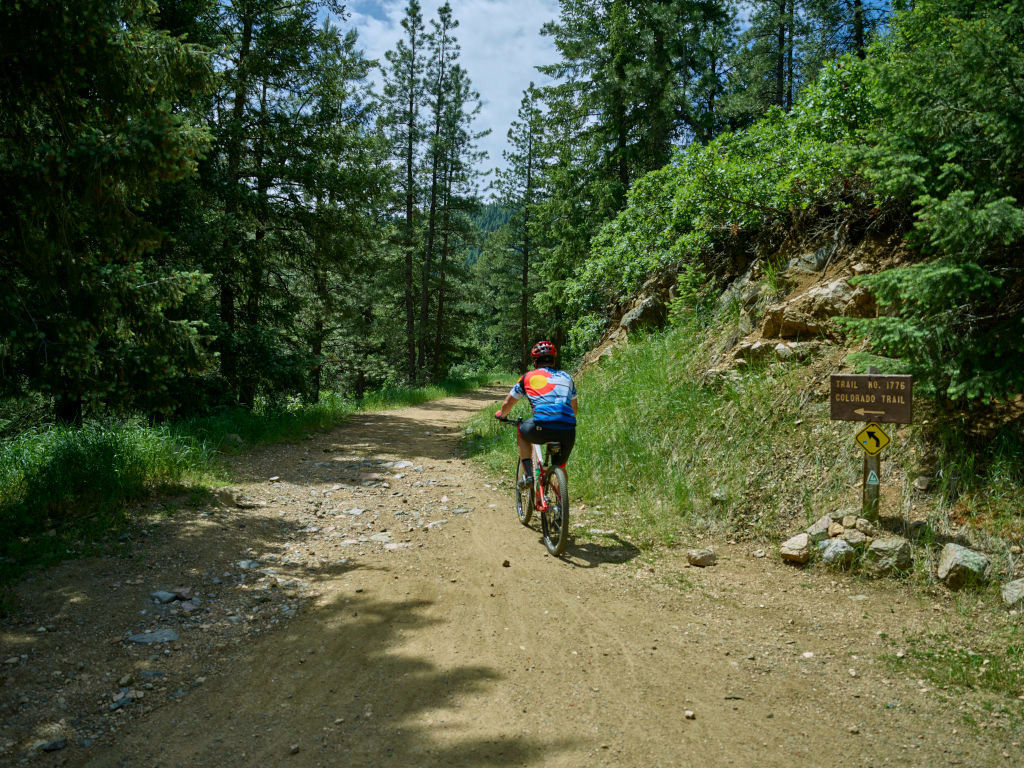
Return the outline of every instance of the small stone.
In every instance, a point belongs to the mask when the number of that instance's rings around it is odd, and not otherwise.
[[[846,529],[842,535],[841,539],[854,547],[864,546],[867,542],[867,536],[863,533],[854,527],[846,527]]]
[[[860,733],[859,727],[855,725],[851,726],[849,726],[848,731],[851,734],[855,735]]]
[[[712,491],[710,497],[712,501],[721,504],[726,502],[728,497],[726,490],[722,487],[719,487]]]
[[[840,538],[836,538],[829,541],[824,548],[822,554],[822,559],[825,564],[834,567],[841,568],[849,566],[852,562],[855,555],[855,549],[846,541]]]
[[[924,492],[928,491],[932,484],[932,480],[930,477],[922,475],[917,477],[913,482],[914,489],[920,492]]]
[[[870,521],[865,518],[858,518],[856,522],[856,528],[867,536],[869,537],[873,537],[877,535],[877,529]]]
[[[271,476],[269,479],[270,482],[277,482],[281,480],[280,476],[274,475],[276,476]]]
[[[703,549],[691,549],[687,551],[687,559],[689,564],[698,567],[707,567],[715,564],[717,560],[716,554],[708,547]]]
[[[805,533],[801,533],[789,539],[781,544],[780,549],[780,553],[783,559],[787,561],[802,564],[807,563],[810,558],[810,549],[811,543],[809,535]]]
[[[975,583],[983,582],[989,565],[989,558],[982,554],[953,543],[948,543],[942,550],[937,571],[937,577],[951,589],[957,589]]]
[[[131,686],[134,681],[134,677],[130,674],[126,674],[119,679],[118,684],[121,687],[127,687]]]
[[[176,587],[170,591],[178,600],[186,601],[192,599],[194,595],[193,590],[189,587]]]
[[[68,742],[66,738],[58,738],[46,742],[41,745],[42,752],[52,752],[61,750],[67,747]]]
[[[847,529],[856,527],[857,516],[848,514],[843,516],[841,520],[842,525]]]
[[[859,676],[856,670],[852,668],[851,668],[847,671],[851,678],[855,678]]]
[[[258,561],[252,560],[241,560],[236,563],[236,565],[239,569],[246,570],[258,569],[260,565]]]
[[[780,342],[774,348],[775,354],[779,360],[784,361],[791,359],[794,355],[794,352],[791,346]]]
[[[503,567],[507,568],[510,567],[510,561],[506,559],[506,560],[503,561],[502,566]]]
[[[684,710],[684,718],[688,720],[695,720],[696,716],[692,710]]]
[[[829,537],[834,538],[841,536],[845,530],[844,526],[840,523],[834,522],[829,526],[828,533]]]
[[[452,510],[452,515],[462,515],[467,514],[471,512],[473,508],[471,507],[458,507]]]
[[[176,596],[173,592],[162,590],[158,590],[150,593],[150,597],[157,602],[163,604],[169,603],[175,600]]]
[[[913,560],[911,545],[907,540],[897,536],[875,539],[867,549],[864,560],[865,566],[869,573],[876,576],[885,576],[895,572],[906,572],[911,568]]]
[[[156,644],[177,641],[180,635],[168,628],[164,628],[149,632],[133,635],[128,638],[129,642],[144,644]]]
[[[1005,583],[1001,589],[1001,595],[1004,602],[1010,608],[1024,607],[1024,578]]]
[[[757,549],[752,553],[753,557],[760,559],[766,557],[766,552],[762,549]]]
[[[20,664],[21,660],[19,656],[12,656],[5,659],[4,663],[7,665],[15,665]]]
[[[1023,550],[1021,546],[1015,544],[1010,546],[1010,553],[1013,555],[1021,555]]]
[[[402,469],[409,468],[413,467],[413,463],[410,461],[406,461],[398,461],[393,464],[393,468],[398,469]]]
[[[824,515],[806,529],[806,533],[810,536],[811,541],[815,543],[829,537],[830,528],[833,524],[832,518],[828,515]]]
[[[294,744],[289,747],[289,753],[292,755],[298,754],[301,750],[300,744]]]

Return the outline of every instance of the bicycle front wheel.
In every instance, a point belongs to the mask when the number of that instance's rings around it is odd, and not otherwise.
[[[569,534],[569,507],[567,481],[566,472],[560,467],[555,467],[546,475],[543,490],[548,507],[547,511],[542,511],[542,531],[545,544],[549,552],[556,557],[561,556],[565,549]]]
[[[534,504],[533,493],[533,479],[528,477],[521,460],[517,460],[517,467],[515,487],[515,499],[516,513],[519,520],[523,525],[528,525],[532,517]],[[522,481],[529,478],[529,483],[524,489]]]

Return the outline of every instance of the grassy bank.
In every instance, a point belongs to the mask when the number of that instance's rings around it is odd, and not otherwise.
[[[415,404],[471,390],[503,378],[498,374],[479,374],[424,387],[390,388],[372,393],[360,401],[330,395],[311,405],[294,402],[278,408],[227,409],[211,416],[164,426],[151,426],[128,420],[89,423],[78,428],[50,427],[31,430],[0,443],[0,585],[17,578],[27,568],[97,551],[97,543],[129,523],[130,504],[156,493],[180,495],[193,504],[206,500],[209,486],[229,479],[218,457],[222,451],[239,452],[255,445],[300,439],[310,432],[332,428],[355,411],[373,411]]]
[[[842,349],[811,366],[782,362],[723,376],[708,376],[714,331],[693,323],[664,331],[617,350],[609,360],[579,376],[580,425],[569,473],[573,503],[587,502],[587,511],[575,518],[585,524],[576,535],[593,538],[588,529],[613,530],[642,547],[687,543],[703,533],[723,533],[732,537],[768,541],[793,532],[827,512],[859,509],[861,456],[853,440],[856,424],[829,421],[826,374],[842,365]],[[936,431],[923,401],[915,427],[890,426],[893,443],[883,460],[883,513],[894,526],[902,519],[929,517],[936,529],[948,528],[950,517],[969,504],[997,523],[1001,532],[1020,526],[1024,462],[1021,441],[1008,429],[984,443],[947,427]],[[515,458],[512,435],[484,411],[473,420],[469,452],[495,470],[509,474]],[[935,478],[928,494],[915,491],[911,482],[922,473]],[[967,511],[968,523],[981,519]]]

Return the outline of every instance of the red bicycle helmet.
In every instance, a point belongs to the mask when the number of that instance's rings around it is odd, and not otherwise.
[[[555,346],[552,342],[544,340],[536,343],[531,351],[531,357],[535,359],[543,357],[551,357],[553,358],[557,356],[557,350]]]

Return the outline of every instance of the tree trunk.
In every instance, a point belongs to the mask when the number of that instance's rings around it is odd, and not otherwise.
[[[310,373],[310,403],[319,403],[322,379],[322,355],[324,336],[324,321],[322,315],[318,314],[314,321],[313,336],[311,348],[311,354],[315,362]]]
[[[251,49],[253,30],[253,20],[250,15],[242,20],[242,33],[236,74],[238,75],[230,120],[231,126],[227,155],[227,175],[229,186],[225,202],[225,211],[229,218],[238,211],[238,206],[242,144],[242,123],[244,116],[248,84],[244,68]],[[235,309],[235,290],[232,281],[235,268],[235,261],[232,251],[236,244],[232,242],[227,245],[227,257],[222,269],[220,288],[220,318],[226,330],[225,334],[218,340],[222,375],[233,388],[237,373],[237,357],[235,351],[236,314]]]
[[[439,381],[441,368],[444,304],[446,285],[446,269],[449,245],[451,192],[452,180],[452,164],[450,160],[446,172],[445,189],[443,199],[444,220],[442,230],[442,243],[439,274],[440,281],[438,289],[436,328],[432,366],[432,377],[435,382]]]
[[[794,104],[794,8],[795,0],[790,0],[789,5],[789,9],[786,18],[788,30],[788,39],[786,48],[787,64],[787,102],[786,107],[787,111],[791,111]]]
[[[785,107],[785,63],[786,41],[786,0],[779,0],[776,61],[776,87],[775,104],[781,107]]]
[[[446,37],[442,37],[438,53],[438,63],[437,78],[435,82],[434,127],[431,151],[431,182],[428,218],[428,231],[426,249],[424,259],[421,295],[418,369],[426,371],[428,362],[426,352],[427,348],[430,287],[430,274],[433,258],[436,227],[437,205],[438,168],[441,154],[439,150],[446,78],[447,50]]]
[[[854,46],[856,54],[861,59],[865,58],[866,53],[865,48],[865,35],[864,12],[862,0],[853,0],[853,18]]]
[[[414,198],[414,168],[416,107],[415,96],[415,57],[416,53],[415,36],[411,41],[411,51],[413,72],[410,81],[407,120],[407,143],[405,155],[406,165],[406,195],[405,216],[406,220],[405,287],[405,295],[407,350],[407,381],[411,384],[415,382],[416,374],[416,343],[413,274],[413,260],[415,245],[415,237],[413,222]]]

